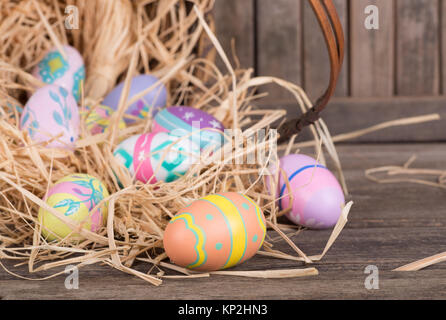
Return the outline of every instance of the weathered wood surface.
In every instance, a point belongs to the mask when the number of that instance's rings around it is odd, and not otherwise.
[[[257,72],[259,75],[279,77],[290,82],[302,84],[302,25],[296,22],[301,20],[302,0],[289,1],[287,0],[278,0],[274,1],[266,0],[257,0],[257,32],[256,36],[257,40]],[[269,94],[265,101],[273,101],[279,97],[287,99],[293,96],[285,92],[275,85],[269,85],[260,89],[263,92],[267,91]]]
[[[225,51],[234,67],[239,63],[242,68],[255,68],[255,29],[254,21],[255,17],[254,6],[254,0],[232,1],[216,1],[213,13],[216,21],[216,31],[219,36],[219,40],[225,49]],[[219,57],[218,66],[225,70],[227,70]],[[234,40],[235,52],[233,52],[231,41]],[[234,61],[233,53],[235,53],[238,61]]]
[[[446,97],[426,97],[358,98],[338,97],[331,100],[321,116],[325,120],[332,135],[341,134],[370,127],[380,123],[404,118],[421,116],[429,114],[439,114],[441,118],[440,120],[427,123],[389,128],[354,139],[349,142],[417,142],[446,141]],[[296,117],[300,114],[300,108],[295,104],[279,104],[274,105],[270,104],[260,105],[258,106],[268,108],[279,107],[287,110],[287,114],[289,118]],[[309,138],[309,132],[306,128],[302,134],[301,141]]]
[[[395,38],[394,31],[395,27],[394,2],[389,0],[356,0],[351,2],[350,19],[350,28],[351,68],[350,72],[351,86],[351,95],[354,97],[371,97],[392,96],[394,93],[394,48]],[[365,8],[369,5],[374,5],[378,7],[379,11],[379,30],[370,30],[366,29],[364,24],[366,19]]]
[[[199,279],[177,280],[168,279],[159,287],[152,286],[139,279],[104,266],[94,265],[80,269],[80,289],[68,291],[64,286],[65,276],[46,281],[30,281],[15,278],[0,269],[0,295],[1,299],[163,299],[397,299],[446,299],[446,264],[442,263],[418,272],[408,273],[395,273],[392,269],[425,257],[446,251],[446,191],[430,187],[404,183],[381,185],[368,181],[364,175],[364,169],[387,165],[401,165],[415,153],[420,157],[413,165],[422,168],[446,169],[446,144],[383,144],[379,145],[346,145],[338,147],[352,198],[355,202],[346,228],[322,262],[314,264],[321,274],[307,278],[267,280],[219,276]],[[306,231],[292,238],[298,246],[310,255],[320,253],[329,235],[330,231]],[[299,268],[304,266],[300,263],[257,256],[234,269],[236,270]],[[369,265],[376,265],[379,269],[379,290],[366,290],[364,284],[365,277],[364,270]],[[24,267],[14,268],[12,262],[2,261],[10,270],[24,276],[30,276]],[[292,250],[282,241],[274,242],[275,247],[292,254]],[[149,271],[150,265],[142,263],[137,265],[140,271]],[[269,236],[275,238],[276,234],[270,231]]]
[[[336,93],[340,97],[372,97],[437,96],[446,94],[446,45],[446,33],[442,31],[446,25],[446,5],[441,0],[334,0],[344,26],[347,53]],[[257,75],[278,77],[289,80],[303,87],[314,101],[326,86],[329,69],[329,62],[321,31],[307,0],[282,0],[278,1],[260,0],[216,0],[216,22],[218,33],[227,52],[231,52],[229,39],[236,38],[237,52],[244,67],[253,66]],[[370,5],[376,5],[379,10],[379,30],[367,30],[364,24],[367,16],[364,9]],[[291,101],[293,97],[274,86],[261,90],[269,92],[268,102]]]
[[[397,83],[397,95],[438,95],[440,91],[440,65],[439,52],[440,45],[439,10],[439,2],[436,0],[406,0],[404,1],[397,1],[396,9],[398,18],[396,40],[397,38],[397,73],[396,77]]]

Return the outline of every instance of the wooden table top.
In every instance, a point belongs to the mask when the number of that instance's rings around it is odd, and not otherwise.
[[[43,281],[30,281],[13,277],[0,268],[0,299],[241,299],[446,299],[446,263],[441,263],[418,272],[402,273],[390,271],[411,262],[446,251],[446,190],[406,183],[396,184],[376,184],[365,178],[364,169],[387,165],[403,165],[414,153],[419,156],[413,167],[446,169],[446,144],[384,144],[380,145],[343,145],[338,148],[352,199],[355,203],[351,211],[348,224],[325,258],[319,263],[313,265],[320,271],[318,276],[288,279],[258,279],[212,275],[208,278],[190,279],[165,279],[160,287],[155,287],[138,278],[113,269],[107,266],[93,265],[79,269],[79,290],[67,290],[64,284],[66,275]],[[291,239],[306,253],[312,255],[321,253],[331,231],[305,231]],[[271,258],[258,255],[233,270],[252,270],[302,268],[302,263]],[[367,276],[364,272],[367,265],[376,265],[379,271],[379,290],[366,290],[364,283]],[[41,277],[47,273],[29,275],[25,267],[14,267],[11,261],[1,260],[3,264],[10,270],[22,276]],[[276,241],[274,247],[290,254],[295,254],[284,241]],[[136,269],[147,272],[151,266],[141,262]],[[277,239],[277,234],[270,230],[269,236]]]

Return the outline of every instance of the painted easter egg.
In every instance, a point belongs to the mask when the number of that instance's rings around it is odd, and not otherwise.
[[[148,93],[128,107],[125,113],[132,118],[125,118],[126,123],[132,123],[137,117],[142,119],[148,116],[149,112],[154,115],[158,109],[165,106],[167,98],[167,91],[164,85],[161,83],[155,87]],[[151,75],[144,74],[133,77],[130,87],[127,102],[131,100],[137,94],[153,86],[159,79]],[[105,98],[102,103],[103,104],[117,111],[122,91],[124,87],[124,82],[122,82],[114,88]]]
[[[74,96],[77,102],[79,101],[81,96],[81,81],[85,81],[85,67],[83,59],[80,53],[73,47],[67,45],[63,46],[67,60],[66,61],[57,48],[51,49],[33,70],[32,73],[35,77],[48,84],[54,84],[62,87],[69,91]]]
[[[279,179],[277,192],[279,207],[282,210],[289,208],[290,204],[292,209],[287,215],[290,220],[296,224],[315,229],[325,229],[333,227],[337,222],[341,214],[342,208],[345,202],[344,194],[340,185],[335,176],[325,167],[321,165],[314,159],[305,155],[299,154],[291,154],[280,159],[280,167],[284,172],[279,174]],[[288,180],[292,194],[292,203],[290,203],[290,192],[286,185],[285,173]],[[271,169],[272,173],[276,170]]]
[[[86,127],[89,132],[93,135],[102,133],[108,131],[110,124],[110,119],[114,111],[110,108],[106,106],[102,105],[97,105],[92,111],[88,111],[88,115],[86,119]],[[122,130],[126,128],[125,120],[120,119],[118,125],[118,129]]]
[[[171,261],[180,266],[202,271],[210,271],[224,269],[240,264],[255,255],[262,245],[266,234],[265,219],[260,207],[250,198],[240,193],[229,192],[206,196],[193,202],[188,206],[181,210],[171,219],[164,233],[164,248]]]
[[[154,119],[152,130],[152,132],[169,132],[172,134],[180,136],[190,135],[191,139],[203,149],[210,144],[214,144],[217,148],[220,147],[224,139],[223,135],[224,127],[216,118],[201,110],[195,108],[184,106],[174,106],[162,110],[157,113]]]
[[[93,232],[97,232],[106,225],[108,208],[106,203],[97,208],[93,213],[92,211],[101,201],[109,196],[106,186],[101,181],[94,177],[86,174],[72,174],[61,179],[50,189],[44,199],[47,204],[77,224],[82,224],[82,227]],[[57,218],[56,216],[40,207],[38,218],[42,225],[42,235],[50,241],[68,236],[73,231],[68,225]],[[80,235],[73,235],[73,239],[81,239]]]
[[[47,85],[35,91],[26,104],[21,116],[20,125],[20,130],[26,130],[33,141],[40,142],[46,142],[53,139],[47,146],[53,148],[74,149],[74,144],[78,137],[80,120],[78,107],[74,98],[65,88],[54,85]]]
[[[188,139],[181,139],[168,133],[162,132],[157,133],[150,133],[132,136],[120,143],[114,153],[119,162],[127,168],[132,176],[136,176],[136,179],[144,183],[148,182],[153,184],[159,181],[171,182],[179,178],[185,174],[192,164],[197,163],[200,158],[200,149],[196,144]]]

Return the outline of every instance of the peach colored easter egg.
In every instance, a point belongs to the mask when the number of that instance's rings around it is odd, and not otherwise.
[[[251,199],[243,194],[232,192],[225,192],[206,196],[195,201],[177,213],[167,226],[164,236],[164,248],[171,261],[177,265],[195,270],[208,271],[226,269],[241,263],[255,255],[262,245],[266,233],[265,218],[259,206]]]

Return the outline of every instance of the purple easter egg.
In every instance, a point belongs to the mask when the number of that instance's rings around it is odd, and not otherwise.
[[[293,223],[313,229],[326,229],[331,228],[337,223],[342,211],[342,207],[345,203],[344,195],[341,187],[335,176],[326,168],[320,164],[314,159],[305,155],[297,154],[291,154],[280,159],[280,167],[284,172],[279,174],[279,180],[277,187],[276,194],[279,200],[279,206],[281,210],[287,209],[291,206],[291,211],[286,215]],[[289,192],[283,174],[286,174],[292,194],[292,199],[290,199]],[[270,171],[275,172],[274,167]]]
[[[47,85],[37,90],[30,98],[25,106],[21,116],[20,125],[20,130],[26,130],[33,141],[40,142],[46,142],[57,136],[60,136],[48,144],[47,147],[54,148],[61,148],[73,150],[75,146],[75,142],[79,135],[80,116],[78,107],[74,97],[65,88],[54,85]]]
[[[224,127],[216,118],[202,110],[186,106],[173,106],[162,110],[157,113],[153,121],[152,132],[168,132],[175,135],[182,136],[190,134],[192,140],[203,149],[213,142],[218,148],[222,144]],[[196,132],[200,134],[194,134],[193,132]]]
[[[161,83],[144,96],[129,106],[125,112],[130,118],[124,117],[127,124],[135,122],[135,118],[146,118],[150,111],[152,115],[155,115],[158,109],[163,107],[166,105],[167,97],[167,91],[164,85]],[[132,78],[129,93],[127,101],[131,101],[133,97],[143,91],[153,86],[159,79],[151,75],[139,75]],[[124,80],[114,88],[105,98],[102,103],[103,104],[117,111],[124,84]]]
[[[45,83],[57,85],[63,87],[73,95],[78,102],[81,96],[80,87],[81,89],[81,81],[85,81],[85,68],[83,59],[80,53],[73,47],[66,45],[63,47],[67,59],[64,58],[57,48],[52,48],[32,71],[32,74],[37,78]]]

